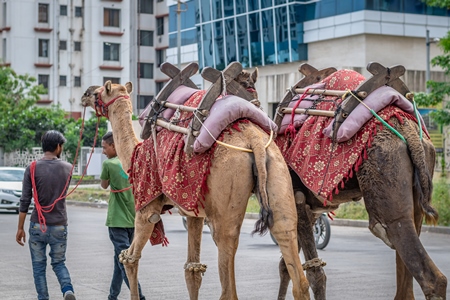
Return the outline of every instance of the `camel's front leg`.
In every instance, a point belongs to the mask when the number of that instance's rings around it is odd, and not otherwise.
[[[162,202],[155,199],[149,204],[141,210],[136,212],[135,223],[135,232],[133,241],[129,249],[123,250],[119,257],[120,262],[124,264],[125,270],[129,281],[130,293],[130,300],[139,300],[138,283],[138,266],[142,251],[152,234],[155,225],[160,219],[160,214],[162,207]]]
[[[185,265],[185,279],[189,294],[191,300],[195,300],[198,299],[199,291],[202,281],[202,277],[206,269],[206,265],[200,264],[200,256],[202,233],[204,221],[204,218],[187,217],[188,239],[188,252],[187,261]]]

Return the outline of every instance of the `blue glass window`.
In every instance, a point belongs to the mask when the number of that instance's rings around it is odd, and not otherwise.
[[[222,0],[212,0],[211,5],[212,6],[213,20],[215,20],[221,18],[222,18]]]
[[[246,4],[247,0],[235,0],[236,10],[236,15],[241,14],[246,12]]]
[[[195,5],[194,1],[188,1],[184,3],[186,4],[181,4],[181,11],[180,15],[181,21],[181,30],[194,28],[196,24],[195,19]],[[169,7],[169,32],[173,32],[177,31],[177,5],[173,5]]]
[[[194,44],[197,43],[197,36],[196,29],[191,29],[193,30],[181,31],[180,35],[181,41],[181,46]],[[178,47],[177,42],[178,34],[176,33],[173,33],[169,34],[169,47],[171,48]]]
[[[210,5],[210,1],[208,0],[200,0],[201,4],[200,11],[201,9],[201,18],[202,16],[201,22],[206,22],[211,20]]]
[[[261,0],[261,9],[272,7],[272,0]]]
[[[245,68],[249,67],[249,54],[247,28],[247,17],[245,16],[241,16],[236,18],[236,26],[238,53],[239,61],[242,65]]]
[[[254,13],[249,15],[249,30],[250,36],[251,54],[251,58],[252,66],[262,65],[262,50],[261,46],[260,23],[259,13]]]
[[[226,0],[224,4],[224,17],[229,17],[234,16],[234,2],[229,0]]]
[[[198,58],[199,68],[202,69],[206,66],[205,65],[203,59],[203,55],[201,55],[202,51],[202,46],[201,48],[202,43],[199,41],[203,40],[201,38],[201,30],[200,26],[197,26],[197,30],[198,50],[197,48],[198,54]]]
[[[405,1],[404,6],[405,4],[405,13],[422,14],[426,13],[425,12],[425,4],[421,1]]]
[[[344,14],[349,13],[355,11],[353,5],[354,0],[340,0],[338,5],[336,2],[336,12],[339,16],[339,14]],[[359,2],[361,2],[360,0]]]
[[[224,45],[224,34],[223,25],[221,21],[219,21],[214,23],[214,40],[215,62],[215,68],[219,70],[223,70],[226,66],[225,56]],[[212,66],[214,65],[209,65]]]
[[[275,5],[279,5],[287,3],[286,2],[286,0],[275,0],[274,3]]]
[[[224,23],[225,23],[225,41],[227,57],[227,63],[229,63],[237,60],[236,53],[235,27],[234,20],[233,18],[231,19],[226,19]]]
[[[290,46],[291,50],[292,61],[306,60],[305,55],[300,56],[302,51],[301,47],[303,43],[303,23],[297,19],[300,15],[297,10],[301,10],[301,6],[289,6],[290,33],[291,38],[291,42]]]
[[[261,12],[262,29],[262,37],[264,48],[264,64],[272,64],[276,63],[275,58],[275,42],[274,33],[273,14],[273,10],[267,10]]]
[[[284,7],[280,7],[275,9],[275,13],[276,23],[275,21],[276,28],[277,50],[278,63],[288,62],[290,61],[289,46],[289,31],[288,22],[287,9],[284,5]]]
[[[202,44],[203,48],[201,52],[199,52],[199,56],[203,54],[204,62],[204,66],[214,66],[213,52],[213,48],[212,31],[211,24],[206,24],[202,26],[203,39],[203,43]]]
[[[259,8],[259,0],[249,0],[248,3],[248,8],[249,12],[251,11],[258,10]]]

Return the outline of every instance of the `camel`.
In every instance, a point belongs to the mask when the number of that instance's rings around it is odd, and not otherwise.
[[[359,200],[363,197],[365,206],[369,216],[369,230],[396,252],[397,289],[395,299],[414,299],[413,286],[413,278],[419,283],[426,299],[441,300],[446,299],[447,279],[428,255],[419,238],[424,217],[427,223],[436,224],[438,215],[431,205],[432,180],[435,163],[435,150],[430,140],[425,137],[421,140],[417,123],[404,117],[401,122],[393,116],[390,120],[394,128],[406,139],[406,144],[394,132],[385,127],[374,136],[371,146],[367,148],[367,155],[353,176],[338,187],[338,193],[334,193],[331,201],[326,201],[306,187],[297,173],[291,170],[292,178],[298,213],[298,240],[299,248],[303,249],[306,260],[316,260],[315,264],[304,268],[316,299],[326,299],[326,276],[314,245],[314,238],[312,232],[312,225],[319,214],[336,210],[342,203]],[[404,84],[397,78],[393,77],[390,82],[383,83],[389,78],[384,74],[385,70],[377,63],[368,66],[369,71],[383,81],[380,85],[397,86],[398,90],[406,91]],[[283,259],[280,263],[280,275],[281,279],[278,299],[285,299],[289,279]],[[323,74],[306,66],[307,72],[302,86],[298,82],[295,87],[303,87],[324,79]],[[392,76],[395,67],[388,70]],[[349,115],[343,108],[341,114]],[[284,101],[284,107],[290,101]],[[309,118],[325,118],[315,116]],[[359,90],[356,86],[351,89]]]
[[[287,266],[287,270],[292,281],[292,292],[295,299],[309,299],[309,287],[298,256],[297,235],[297,219],[292,186],[288,169],[278,148],[274,143],[264,148],[269,138],[267,132],[250,122],[240,125],[240,132],[234,131],[232,135],[224,134],[223,142],[234,146],[252,149],[253,153],[244,152],[220,146],[215,146],[209,174],[206,181],[209,192],[204,194],[205,208],[200,207],[197,215],[187,214],[188,236],[188,254],[185,266],[185,279],[190,299],[198,299],[203,273],[207,267],[200,263],[201,236],[205,215],[211,229],[213,238],[218,248],[218,256],[219,274],[222,290],[220,299],[238,299],[235,280],[234,261],[238,245],[240,229],[244,218],[248,199],[253,192],[261,197],[261,218],[255,231],[262,233],[268,230],[275,236]],[[132,127],[132,106],[129,98],[132,91],[132,83],[128,81],[125,85],[115,84],[108,81],[102,86],[90,86],[82,98],[82,104],[96,109],[96,101],[100,99],[107,104],[107,114],[113,130],[116,149],[124,170],[129,170],[132,164],[132,154],[138,142]],[[128,250],[121,254],[121,260],[125,266],[130,285],[131,300],[138,299],[138,267],[142,250],[149,239],[164,207],[178,205],[164,195],[161,195],[136,212],[134,241]]]

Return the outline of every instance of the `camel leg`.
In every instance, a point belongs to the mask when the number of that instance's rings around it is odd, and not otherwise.
[[[199,294],[199,290],[201,286],[202,281],[202,277],[206,269],[205,265],[200,264],[200,258],[201,242],[203,226],[204,222],[204,218],[187,217],[188,239],[188,252],[187,261],[185,265],[185,279],[187,287],[189,294],[189,299],[194,300],[198,299]]]
[[[124,264],[125,270],[129,281],[130,291],[130,300],[139,300],[138,283],[138,267],[142,251],[149,239],[153,231],[156,222],[159,221],[158,215],[159,216],[163,206],[162,197],[158,199],[156,199],[136,213],[135,222],[135,232],[133,241],[129,249],[122,251],[119,258],[120,262]]]
[[[269,200],[273,213],[274,224],[271,230],[272,235],[274,236],[278,243],[290,277],[292,280],[294,299],[310,299],[309,292],[309,285],[303,270],[298,253],[299,249],[297,238],[297,226],[298,222],[297,211],[294,198],[292,184],[290,180],[287,181],[279,175],[281,171],[279,172],[271,172],[271,170],[276,169],[289,173],[286,165],[283,161],[279,161],[270,155],[267,161],[268,171],[267,189],[269,196]],[[312,229],[310,229],[311,237],[310,241],[314,242]]]
[[[369,152],[369,159],[364,162],[360,171],[357,175],[363,194],[366,207],[369,214],[369,228],[375,236],[379,237],[387,244],[397,251],[397,281],[400,285],[397,291],[396,299],[414,299],[410,275],[414,277],[421,287],[426,299],[446,299],[446,292],[447,280],[431,259],[422,245],[418,236],[417,225],[419,221],[415,215],[415,207],[413,190],[413,176],[408,174],[414,174],[409,157],[406,152],[405,145],[398,146],[399,150],[394,148],[391,142],[389,151],[383,151],[382,147],[374,148]],[[396,167],[386,169],[386,163]],[[382,163],[376,160],[380,157],[384,158]],[[397,173],[401,170],[402,174]]]
[[[314,299],[318,300],[321,299],[326,299],[326,276],[324,270],[323,270],[321,261],[319,260],[314,238],[312,227],[315,221],[315,219],[306,203],[306,199],[304,193],[297,191],[295,194],[295,198],[297,209],[298,220],[297,229],[299,252],[302,248],[306,261],[318,260],[316,261],[320,264],[316,266],[310,266],[305,269],[307,278],[314,295]],[[280,283],[278,298],[278,300],[283,300],[286,298],[287,290],[290,279],[284,259],[282,258],[279,265]]]

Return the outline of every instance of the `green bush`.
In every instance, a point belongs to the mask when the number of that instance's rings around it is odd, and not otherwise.
[[[449,193],[450,184],[447,183],[447,178],[442,177],[435,180],[433,186],[432,202],[432,206],[438,211],[439,215],[438,225],[445,226],[450,226],[450,191]]]
[[[363,201],[361,200],[362,201],[353,202],[349,202],[341,204],[337,210],[335,212],[336,218],[348,219],[359,220],[368,220],[368,214],[365,208]]]

